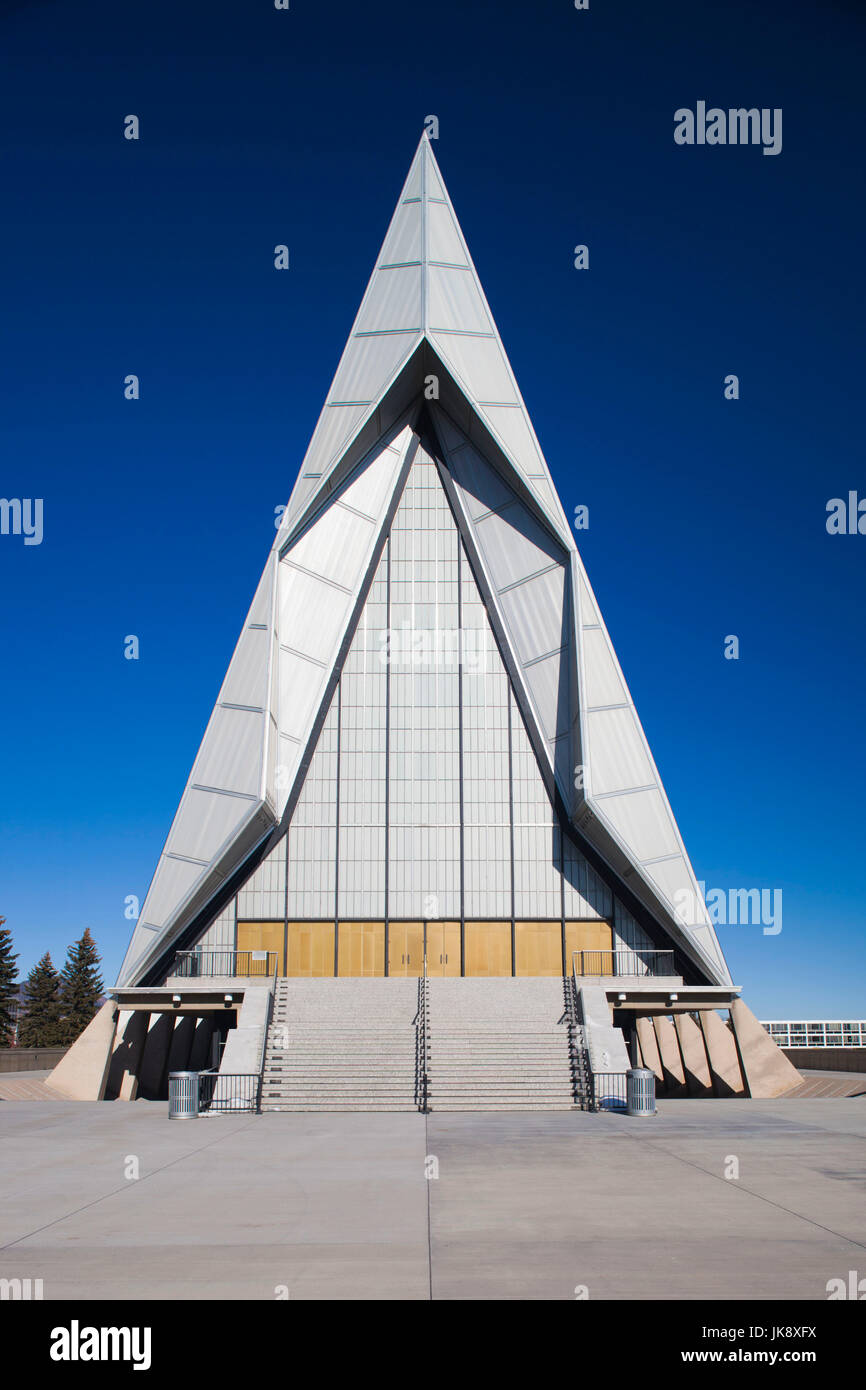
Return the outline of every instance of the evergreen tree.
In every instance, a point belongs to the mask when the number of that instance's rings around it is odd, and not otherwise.
[[[13,1039],[13,1003],[16,997],[17,968],[15,963],[19,957],[12,950],[12,938],[11,931],[4,927],[5,918],[0,917],[0,1046],[10,1046]]]
[[[63,1019],[62,1028],[62,1042],[72,1044],[96,1014],[103,989],[103,982],[99,973],[100,957],[88,928],[81,939],[69,948],[66,963],[61,974],[60,996]]]
[[[60,1006],[60,977],[51,960],[50,953],[46,952],[30,972],[25,982],[23,1003],[25,1011],[19,1025],[18,1042],[21,1047],[47,1047],[60,1045],[63,1041]]]

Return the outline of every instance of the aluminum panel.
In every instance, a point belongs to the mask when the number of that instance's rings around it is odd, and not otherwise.
[[[583,631],[583,646],[585,681],[584,696],[588,708],[620,704],[627,700],[627,693],[604,631],[599,628],[590,628]]]
[[[467,396],[474,402],[518,403],[518,399],[501,346],[496,339],[429,330],[429,336],[434,347],[456,378]]]
[[[397,265],[415,261],[420,262],[422,255],[422,219],[420,202],[401,202],[397,206],[380,252],[377,267]]]
[[[170,920],[177,906],[193,888],[204,872],[202,866],[162,856],[147,902],[147,921],[152,927],[163,928]],[[151,931],[141,938],[142,950],[148,950],[153,943]]]
[[[599,710],[587,713],[585,717],[590,775],[590,790],[593,798],[605,793],[656,784],[656,774],[636,724],[633,710],[629,707],[623,709]]]
[[[564,567],[566,557],[564,552],[516,498],[513,503],[500,512],[488,514],[476,523],[476,537],[484,555],[486,566],[497,592],[549,568],[553,564]],[[561,591],[559,625],[562,626]]]
[[[450,206],[437,202],[430,202],[426,208],[427,232],[427,257],[429,261],[442,262],[463,266],[469,266],[469,258]]]
[[[555,651],[569,642],[570,634],[563,630],[565,579],[564,569],[559,568],[528,580],[499,596],[499,603],[515,648],[522,663],[530,662]]]
[[[621,840],[628,846],[639,862],[665,855],[680,854],[680,847],[666,811],[661,794],[657,788],[605,798],[599,805],[599,812],[615,830]]]
[[[537,476],[545,474],[545,466],[537,445],[524,408],[520,406],[485,406],[482,413],[489,422],[492,430],[508,456],[527,478],[532,478],[534,487]]]
[[[466,270],[448,267],[431,266],[428,271],[428,289],[427,318],[432,331],[460,330],[473,332],[490,333],[493,329],[482,298],[478,292],[473,276]]]
[[[262,756],[264,744],[265,713],[216,706],[213,712],[206,736],[192,769],[190,783],[258,796],[262,777]]]
[[[542,661],[536,662],[524,671],[524,677],[531,694],[545,738],[550,742],[559,735],[568,733],[570,722],[568,696],[568,662],[557,653]],[[552,760],[554,752],[551,748],[550,755]]]

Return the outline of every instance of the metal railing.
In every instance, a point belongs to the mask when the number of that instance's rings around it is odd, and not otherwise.
[[[199,1114],[222,1112],[258,1112],[260,1100],[261,1074],[224,1074],[213,1071],[199,1074]]]
[[[428,1067],[429,1057],[428,1053],[429,1041],[429,999],[426,949],[423,956],[423,967],[418,986],[418,1010],[416,1020],[416,1073],[415,1098],[419,1111],[426,1114],[428,1109],[429,1072]]]
[[[675,975],[674,954],[673,950],[650,950],[626,948],[618,950],[579,950],[572,953],[573,972],[575,976],[648,977],[669,977]]]
[[[236,951],[228,949],[220,950],[201,950],[177,951],[172,973],[183,978],[241,977],[250,978],[260,977],[265,978],[275,974],[277,967],[277,953],[261,950]]]
[[[597,1112],[602,1111],[625,1111],[627,1107],[627,1073],[590,1072],[592,1091],[592,1109]]]

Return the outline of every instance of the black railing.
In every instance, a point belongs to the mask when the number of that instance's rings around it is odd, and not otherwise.
[[[428,1045],[429,1041],[429,999],[426,954],[426,950],[423,959],[423,969],[418,985],[418,1010],[416,1020],[416,1074],[415,1099],[420,1112],[428,1113],[429,1063]]]
[[[592,1107],[594,1111],[611,1111],[624,1112],[627,1107],[627,1073],[611,1073],[597,1072],[590,1074],[592,1078]]]
[[[176,953],[172,974],[184,978],[243,977],[271,977],[277,968],[277,952],[250,950],[238,951],[226,950],[183,951]]]
[[[199,1075],[199,1114],[231,1111],[257,1113],[259,1109],[261,1074],[223,1074],[216,1072],[204,1072]]]
[[[616,951],[598,950],[581,950],[573,952],[573,968],[575,976],[614,977],[672,977],[675,973],[674,952],[669,950],[621,949]]]

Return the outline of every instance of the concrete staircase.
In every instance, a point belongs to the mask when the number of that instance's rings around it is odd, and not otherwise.
[[[570,1110],[582,1104],[583,1081],[581,1040],[566,998],[563,979],[555,977],[436,978],[429,981],[429,1108],[433,1111],[537,1111]]]
[[[412,979],[358,978],[290,979],[278,979],[272,1021],[269,1029],[262,1082],[261,1111],[410,1111],[419,1109],[419,1093],[417,1081],[419,980]]]

